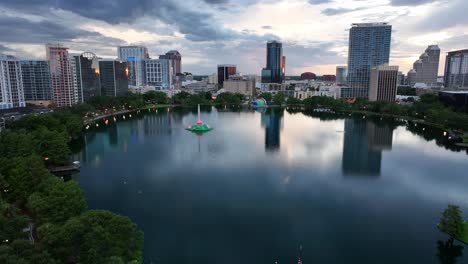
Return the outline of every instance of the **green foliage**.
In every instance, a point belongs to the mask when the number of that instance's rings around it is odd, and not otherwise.
[[[461,239],[462,236],[464,232],[464,221],[462,217],[461,211],[458,206],[453,205],[449,205],[445,211],[443,213],[438,226],[440,230],[446,233],[455,238],[460,239]]]
[[[29,222],[28,217],[21,215],[19,210],[13,206],[8,204],[2,200],[0,200],[0,238],[2,242],[5,239],[7,239],[11,242],[18,239],[28,239],[28,234],[21,231],[28,226]]]
[[[284,103],[286,98],[285,99],[285,94],[282,92],[277,92],[274,97],[273,100],[273,101],[276,105],[280,105],[280,106]]]
[[[239,105],[241,104],[244,97],[242,94],[227,93],[226,91],[226,93],[222,93],[218,95],[215,101],[216,104],[223,105]]]
[[[258,95],[258,98],[262,98],[266,100],[267,102],[271,102],[273,100],[273,96],[272,94],[268,92],[263,92],[265,93],[260,93],[262,94]]]
[[[172,99],[175,104],[182,104],[184,100],[188,99],[191,95],[187,92],[183,91],[179,93],[178,93],[174,95],[173,95]]]
[[[155,104],[166,104],[168,101],[169,100],[166,94],[167,93],[165,93],[161,91],[150,91],[144,94],[143,95],[143,100],[144,98],[145,102],[149,102]]]
[[[417,95],[416,94],[416,90],[415,88],[407,87],[398,87],[397,92],[398,95],[413,96]]]
[[[48,252],[42,249],[36,247],[26,240],[17,240],[9,244],[0,245],[0,263],[7,264],[55,264],[64,263],[58,261],[51,256]]]
[[[286,104],[289,105],[297,105],[302,104],[302,101],[299,99],[291,96],[287,98]]]
[[[55,224],[62,223],[74,216],[76,216],[84,212],[87,207],[82,191],[77,182],[73,181],[64,182],[56,177],[50,177],[44,180],[38,190],[29,197],[28,202],[28,208],[34,213],[39,224],[47,223],[51,223]]]
[[[132,261],[142,262],[142,254],[143,234],[137,228],[128,218],[116,215],[108,211],[96,210],[90,210],[76,217],[69,219],[63,226],[49,225],[44,225],[38,231],[43,238],[43,242],[57,257],[63,261],[71,259],[77,260],[81,263],[116,263],[111,261],[118,261],[122,260],[125,263]]]

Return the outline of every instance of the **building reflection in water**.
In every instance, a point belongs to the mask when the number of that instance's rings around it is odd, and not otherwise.
[[[348,176],[380,176],[381,170],[382,151],[390,151],[392,148],[394,127],[384,122],[376,122],[361,118],[354,119],[345,119],[345,129],[342,165],[343,175]]]
[[[256,110],[261,112],[261,125],[265,130],[265,150],[273,152],[280,150],[280,132],[282,125],[282,118],[284,113],[284,109],[266,108]]]

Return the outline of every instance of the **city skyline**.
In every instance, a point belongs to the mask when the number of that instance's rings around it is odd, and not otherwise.
[[[443,74],[444,54],[452,50],[463,49],[468,36],[463,29],[468,23],[462,11],[468,9],[468,3],[462,0],[450,1],[419,0],[363,1],[323,0],[265,1],[245,0],[241,1],[219,0],[189,1],[119,1],[119,5],[111,5],[104,7],[107,3],[69,1],[65,2],[47,1],[28,3],[7,0],[0,3],[2,14],[0,30],[6,32],[0,43],[0,52],[14,55],[22,59],[45,59],[43,44],[59,42],[70,48],[70,53],[80,53],[90,51],[103,58],[115,58],[117,46],[134,44],[147,46],[150,54],[154,57],[170,50],[179,50],[184,58],[184,71],[206,75],[216,71],[216,64],[236,63],[241,73],[260,75],[261,70],[264,66],[264,42],[277,39],[283,43],[284,54],[288,60],[288,75],[296,75],[308,71],[321,75],[334,74],[336,65],[346,65],[348,31],[352,23],[388,21],[393,26],[390,65],[399,65],[401,71],[406,72],[429,44],[439,44],[442,54],[439,66],[439,75]],[[17,33],[11,34],[13,28]]]

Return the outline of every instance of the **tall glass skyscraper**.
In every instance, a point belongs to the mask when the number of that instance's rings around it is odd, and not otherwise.
[[[99,66],[101,91],[102,95],[107,96],[122,96],[128,94],[128,70],[126,61],[116,60],[110,60],[100,59],[99,62]]]
[[[468,49],[460,50],[456,51],[448,52],[446,59],[446,62],[444,78],[444,86],[447,88],[464,88],[468,87]]]
[[[23,81],[25,100],[28,101],[53,101],[53,92],[51,82],[49,62],[45,60],[21,60],[21,66]]]
[[[73,56],[74,63],[72,64],[76,67],[71,67],[75,70],[74,75],[76,75],[76,84],[78,92],[78,102],[82,103],[88,100],[92,97],[101,95],[101,89],[99,73],[99,61],[96,55],[90,52],[86,52],[79,55]]]
[[[262,83],[282,83],[284,76],[283,70],[286,66],[284,57],[284,66],[283,62],[282,43],[275,41],[268,41],[267,44],[267,49],[266,60],[267,58],[266,67],[262,71]],[[268,75],[269,72],[269,77]]]
[[[341,96],[347,98],[354,97],[359,98],[368,97],[368,93],[371,68],[380,65],[389,63],[391,39],[392,26],[386,23],[361,23],[357,24],[353,24],[350,30],[349,38],[348,65],[348,86],[352,89],[347,89],[345,94]]]

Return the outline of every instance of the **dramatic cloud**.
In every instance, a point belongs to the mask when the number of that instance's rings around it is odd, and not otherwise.
[[[443,53],[455,49],[468,48],[466,36],[468,1],[463,0],[233,0],[49,0],[1,0],[0,5],[0,52],[22,57],[45,58],[44,44],[48,42],[60,42],[70,48],[70,52],[91,51],[102,57],[115,57],[117,45],[136,44],[147,46],[152,57],[176,48],[183,56],[183,70],[199,74],[215,73],[217,64],[226,63],[236,64],[242,73],[260,74],[261,68],[265,66],[265,42],[274,39],[282,41],[287,62],[287,74],[297,75],[304,71],[310,71],[320,74],[333,74],[337,65],[346,65],[349,28],[351,23],[384,21],[393,24],[391,63],[398,65],[403,72],[408,71],[414,61],[429,44],[439,43]]]

